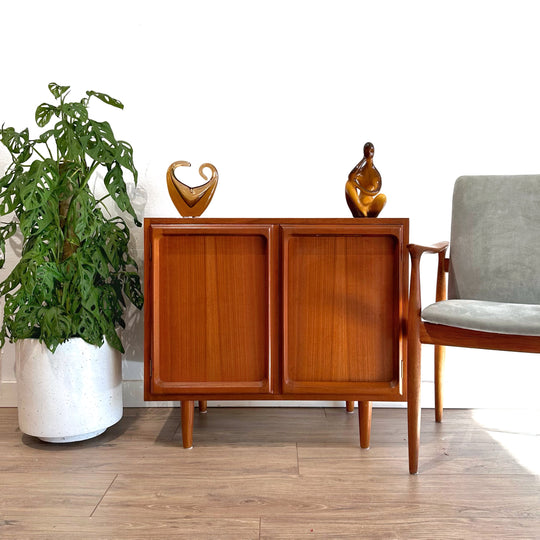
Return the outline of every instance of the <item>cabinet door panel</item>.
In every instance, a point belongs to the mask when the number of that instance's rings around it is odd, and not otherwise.
[[[272,391],[270,348],[271,300],[273,283],[271,279],[273,260],[271,252],[272,235],[270,226],[202,226],[155,227],[152,233],[152,274],[151,285],[153,289],[152,330],[152,365],[151,392],[156,393],[267,393]]]
[[[338,228],[283,227],[284,325],[283,361],[285,393],[313,393],[360,392],[368,395],[401,394],[401,371],[404,306],[403,287],[403,241],[401,228],[366,226]]]

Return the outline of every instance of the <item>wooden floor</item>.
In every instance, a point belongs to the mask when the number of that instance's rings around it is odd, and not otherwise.
[[[0,538],[101,539],[302,539],[306,538],[427,539],[467,539],[540,538],[540,456],[538,415],[533,412],[447,411],[444,424],[434,424],[432,410],[424,410],[419,476],[407,474],[406,409],[373,409],[372,449],[362,451],[358,445],[358,416],[337,408],[210,408],[207,415],[195,413],[195,448],[186,451],[180,447],[179,409],[126,409],[123,420],[98,438],[68,445],[51,445],[19,433],[15,409],[0,409]]]

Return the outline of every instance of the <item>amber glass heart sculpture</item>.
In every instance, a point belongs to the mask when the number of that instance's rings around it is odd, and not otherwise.
[[[170,165],[167,171],[167,183],[169,194],[175,206],[182,217],[199,217],[205,211],[213,197],[219,178],[218,172],[214,165],[207,163],[202,164],[199,168],[199,175],[207,182],[196,187],[191,187],[178,180],[175,175],[175,170],[180,166],[191,167],[190,163],[186,161],[176,161]],[[210,169],[211,173],[210,180],[204,172],[204,169]]]

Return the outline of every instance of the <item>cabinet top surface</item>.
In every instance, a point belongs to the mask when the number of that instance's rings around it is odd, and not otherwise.
[[[145,225],[199,225],[236,224],[276,224],[309,225],[319,224],[328,225],[400,225],[409,223],[409,218],[303,218],[188,218],[166,217],[144,217]]]

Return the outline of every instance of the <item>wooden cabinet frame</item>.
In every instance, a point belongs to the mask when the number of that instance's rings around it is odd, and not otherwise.
[[[405,250],[408,240],[408,219],[221,219],[145,218],[145,400],[178,400],[182,402],[184,446],[191,446],[194,400],[332,400],[359,401],[362,446],[368,446],[372,401],[406,401],[406,332],[408,261]]]

